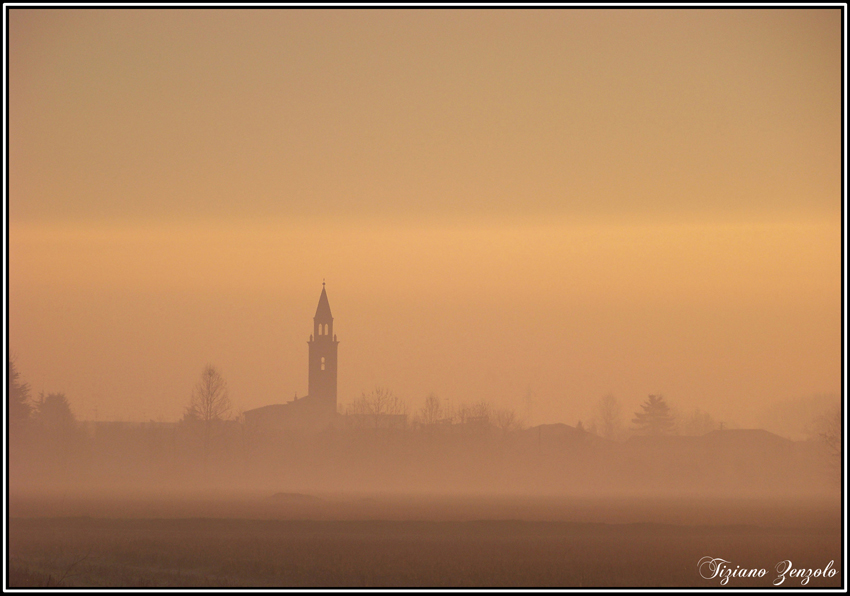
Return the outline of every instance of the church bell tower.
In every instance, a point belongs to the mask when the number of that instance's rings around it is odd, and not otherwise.
[[[308,394],[310,398],[325,407],[331,412],[336,413],[337,405],[337,352],[338,342],[333,331],[333,321],[324,282],[314,319],[314,329],[309,341],[308,372]]]

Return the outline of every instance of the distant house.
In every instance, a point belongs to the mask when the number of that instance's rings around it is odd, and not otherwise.
[[[314,319],[314,330],[308,342],[308,395],[300,398],[296,398],[286,403],[269,405],[245,411],[244,414],[246,427],[253,430],[303,430],[312,431],[321,430],[338,424],[337,403],[337,363],[338,341],[333,329],[333,320],[324,282]]]

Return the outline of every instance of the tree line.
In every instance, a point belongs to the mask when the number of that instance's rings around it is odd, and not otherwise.
[[[626,417],[622,404],[610,393],[595,401],[593,415],[571,428],[565,425],[537,426],[543,433],[528,433],[530,407],[523,413],[511,408],[497,408],[485,399],[456,404],[431,393],[415,406],[386,387],[376,387],[339,408],[341,427],[313,435],[295,432],[254,432],[232,406],[225,377],[215,365],[205,365],[197,381],[187,394],[181,420],[169,423],[78,422],[64,393],[33,394],[29,384],[24,381],[14,361],[8,361],[8,392],[9,472],[16,486],[72,482],[194,483],[200,481],[231,482],[236,478],[264,481],[271,478],[318,478],[346,474],[351,483],[384,482],[391,471],[405,470],[413,483],[417,474],[434,482],[465,482],[469,471],[496,479],[503,465],[540,482],[554,482],[551,470],[569,470],[580,477],[605,474],[595,468],[616,469],[618,460],[633,451],[617,448],[631,435],[703,434],[722,427],[709,414],[696,410],[690,417],[680,418],[662,395],[649,395],[632,415]],[[841,428],[840,413],[823,417],[820,436],[840,463]],[[606,445],[615,447],[614,459],[605,459],[610,452]]]
[[[427,430],[442,426],[479,424],[494,427],[504,432],[522,430],[529,421],[514,408],[495,408],[487,399],[453,405],[431,393],[425,399],[421,407],[411,411],[406,401],[387,388],[379,386],[340,408],[340,414],[358,418],[364,427],[379,426],[389,418],[403,419],[405,427]],[[649,395],[634,414],[630,429],[623,424],[621,404],[613,395],[609,394],[596,401],[594,415],[587,426],[578,420],[577,428],[615,441],[631,434],[661,435],[676,432],[695,435],[722,428],[709,414],[698,409],[687,419],[678,421],[662,395]],[[9,434],[18,435],[26,425],[54,429],[68,429],[76,422],[65,393],[40,393],[36,399],[31,399],[29,383],[23,382],[14,360],[9,359]],[[184,425],[200,428],[206,453],[214,427],[234,418],[226,380],[220,370],[212,364],[207,364],[191,393],[180,422]]]
[[[339,413],[357,421],[352,425],[365,428],[386,426],[390,423],[410,429],[427,431],[454,426],[479,426],[495,428],[505,433],[521,430],[528,426],[532,394],[526,395],[526,416],[512,408],[498,408],[482,399],[468,403],[452,404],[432,393],[426,396],[421,406],[411,411],[408,402],[386,387],[379,386],[340,407]],[[607,394],[595,402],[592,415],[586,424],[579,420],[575,428],[612,440],[622,440],[632,435],[665,435],[670,434],[699,435],[724,428],[724,424],[698,408],[685,417],[678,417],[662,395],[650,394],[634,413],[629,427],[623,420],[623,407],[614,395]],[[53,436],[72,435],[76,421],[68,398],[61,392],[41,393],[32,398],[30,385],[23,380],[14,359],[8,361],[8,417],[10,440],[15,441],[27,430],[49,433]],[[206,459],[212,438],[218,428],[225,422],[240,422],[241,416],[233,411],[226,380],[220,370],[211,363],[203,367],[199,380],[189,395],[180,424],[195,431],[201,438]],[[819,417],[814,423],[819,435],[835,452],[840,446],[840,411]]]

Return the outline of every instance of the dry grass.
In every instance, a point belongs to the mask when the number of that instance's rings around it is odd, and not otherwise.
[[[689,526],[653,523],[619,524],[497,520],[483,521],[386,521],[364,520],[334,521],[230,519],[106,519],[82,518],[11,518],[9,587],[124,587],[397,586],[472,587],[479,586],[636,587],[667,586],[720,587],[697,574],[697,560],[706,555],[719,556],[742,566],[768,568],[768,577],[760,580],[733,580],[733,586],[768,586],[777,562],[790,558],[796,566],[821,567],[834,559],[840,571],[841,536],[837,528],[769,528],[743,525]],[[841,586],[841,573],[831,580],[812,580],[808,587]]]

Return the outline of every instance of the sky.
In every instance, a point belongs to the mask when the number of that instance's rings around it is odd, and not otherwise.
[[[407,400],[412,414],[432,391],[449,405],[482,400],[520,410],[530,423],[586,421],[596,400],[612,392],[629,418],[648,394],[661,394],[682,413],[697,407],[733,424],[757,426],[759,411],[783,400],[841,391],[842,46],[840,9],[540,10],[85,10],[12,8],[8,13],[8,306],[10,351],[34,392],[65,391],[79,419],[179,419],[206,362],[221,368],[237,411],[282,402],[307,392],[307,341],[324,279],[339,340],[339,401],[343,404],[381,384]]]

